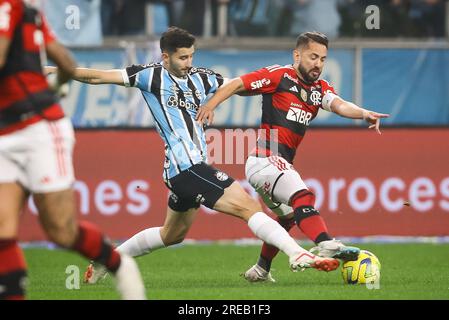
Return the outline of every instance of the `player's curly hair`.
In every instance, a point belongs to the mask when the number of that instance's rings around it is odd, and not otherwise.
[[[316,42],[325,46],[328,48],[328,43],[329,41],[326,35],[320,32],[314,31],[310,32],[306,32],[302,33],[297,37],[296,48],[299,48],[308,45],[311,41]]]
[[[190,48],[195,42],[195,37],[187,31],[177,27],[173,26],[169,28],[163,33],[160,39],[160,47],[162,52],[166,52],[173,53],[179,48]]]

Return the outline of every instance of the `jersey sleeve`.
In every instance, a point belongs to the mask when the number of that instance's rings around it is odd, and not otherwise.
[[[45,17],[41,14],[42,20],[42,30],[44,39],[44,43],[47,45],[52,42],[56,40],[56,36],[50,27]]]
[[[207,68],[198,67],[192,67],[191,71],[190,69],[190,74],[192,75],[196,74],[200,77],[202,82],[205,89],[205,94],[208,95],[208,94],[216,92],[217,89],[224,84],[225,80],[223,76],[220,74],[216,73],[212,70]]]
[[[329,84],[326,80],[320,80],[321,84],[323,99],[322,97],[322,102],[320,107],[326,110],[332,112],[331,107],[330,107],[334,99],[338,97],[337,93],[335,91],[334,87]]]
[[[133,65],[121,70],[124,83],[126,87],[135,87],[146,91],[150,91],[152,74],[152,70],[151,65]]]
[[[285,70],[280,66],[273,66],[267,67],[251,72],[240,77],[243,82],[245,89],[249,92],[262,94],[267,93],[271,93],[275,92],[281,80],[281,75],[279,74],[284,74]]]
[[[22,17],[23,13],[23,8],[17,1],[5,0],[0,0],[0,35],[12,40],[16,26],[20,21]]]
[[[210,87],[209,93],[214,93],[219,87],[223,85],[225,81],[224,78],[221,74],[215,73],[214,74],[210,76],[209,75],[210,81],[212,84],[211,89]]]

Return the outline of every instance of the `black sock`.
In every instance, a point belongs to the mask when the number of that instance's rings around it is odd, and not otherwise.
[[[324,232],[323,232],[319,234],[314,241],[317,245],[318,244],[323,241],[332,240],[332,239],[329,235],[328,233]]]
[[[268,272],[270,271],[271,267],[271,263],[272,261],[267,259],[262,256],[260,256],[258,261],[257,264],[261,267]]]

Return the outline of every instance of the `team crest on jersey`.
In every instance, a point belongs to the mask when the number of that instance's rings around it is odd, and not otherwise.
[[[303,89],[301,89],[301,97],[304,102],[308,102],[307,101],[308,96],[307,98],[307,92]]]
[[[317,106],[317,105],[321,104],[321,93],[318,91],[313,91],[310,96],[310,100],[312,101],[313,105]]]
[[[218,170],[215,174],[216,178],[221,181],[225,181],[229,178],[227,174],[223,172],[219,171]]]

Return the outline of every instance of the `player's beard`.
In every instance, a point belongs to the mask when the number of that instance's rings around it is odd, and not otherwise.
[[[190,68],[185,67],[180,64],[176,63],[176,61],[171,59],[170,58],[169,65],[170,73],[180,78],[185,78],[187,75]]]
[[[301,65],[299,65],[298,68],[298,70],[304,80],[308,83],[312,83],[316,81],[317,80],[321,74],[321,73],[318,68],[313,68],[308,71]],[[310,73],[311,72],[315,70],[319,72],[318,73],[316,77],[311,76]]]

